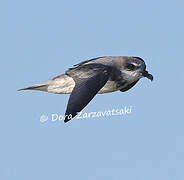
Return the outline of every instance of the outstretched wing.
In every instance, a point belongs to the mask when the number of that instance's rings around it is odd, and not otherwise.
[[[65,119],[64,122],[67,122],[77,115],[77,113],[81,111],[93,98],[98,92],[106,83],[108,80],[110,76],[112,71],[112,67],[100,64],[95,63],[93,64],[87,64],[83,66],[81,66],[77,68],[73,68],[66,71],[66,74],[70,76],[74,79],[75,83],[75,86],[70,96],[67,107],[65,115]]]

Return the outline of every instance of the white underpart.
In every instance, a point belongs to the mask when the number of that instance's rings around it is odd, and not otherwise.
[[[106,93],[113,92],[118,90],[116,86],[116,83],[113,81],[107,81],[107,83],[102,87],[104,88],[100,89],[99,93],[98,91],[99,94],[104,93]]]
[[[74,80],[70,77],[64,74],[59,77],[53,80],[50,80],[49,85],[47,89],[48,93],[49,92],[60,94],[70,94],[72,91],[75,85],[75,84]]]
[[[73,79],[73,78],[70,77],[64,74],[59,77],[53,80],[49,80],[44,83],[48,84],[48,86],[47,91],[50,92],[60,94],[71,94],[72,91],[75,85],[75,83]],[[112,81],[107,81],[107,83],[105,85],[98,93],[105,93],[112,92],[118,90],[116,87],[116,83]]]

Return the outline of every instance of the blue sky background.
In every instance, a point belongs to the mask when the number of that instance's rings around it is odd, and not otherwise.
[[[76,1],[47,1],[37,0],[27,1],[19,0],[13,1],[8,0],[0,2],[0,18],[1,26],[0,30],[1,88],[1,94],[0,157],[0,180],[23,180],[42,179],[46,180],[53,179],[58,180],[63,179],[70,180],[74,179],[87,180],[120,180],[124,179],[135,180],[163,180],[184,179],[183,166],[184,166],[183,95],[184,88],[183,81],[183,71],[184,63],[183,59],[184,31],[183,19],[184,15],[184,3],[180,1],[130,1],[84,1],[80,0]],[[127,92],[118,92],[96,96],[83,111],[87,112],[132,106],[132,114],[125,116],[117,116],[79,120],[74,119],[65,125],[62,121],[40,123],[39,119],[42,114],[49,116],[54,113],[64,114],[69,96],[40,92],[29,91],[25,92],[17,92],[17,89],[38,83],[63,73],[67,69],[78,62],[103,55],[122,55],[139,56],[145,59],[148,71],[153,74],[155,79],[151,82],[145,78],[140,80],[136,86]]]

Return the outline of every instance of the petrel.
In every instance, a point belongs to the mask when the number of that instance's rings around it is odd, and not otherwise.
[[[21,89],[19,90],[38,90],[43,91],[60,94],[71,94],[67,106],[64,122],[67,122],[77,115],[93,98],[97,94],[107,93],[117,91],[125,92],[134,86],[142,77],[146,77],[152,81],[154,77],[146,71],[146,67],[145,63],[143,59],[139,57],[121,56],[105,56],[91,59],[80,63],[75,65],[71,68],[68,69],[65,73],[39,84],[29,87]]]

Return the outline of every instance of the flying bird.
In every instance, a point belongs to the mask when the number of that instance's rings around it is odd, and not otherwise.
[[[43,91],[60,94],[71,94],[67,106],[64,122],[67,122],[77,115],[93,98],[97,94],[107,93],[117,91],[125,92],[134,86],[142,77],[146,77],[152,81],[154,77],[146,71],[146,67],[145,63],[143,59],[139,57],[119,56],[105,56],[91,59],[80,63],[75,65],[71,68],[68,69],[65,73],[39,84],[29,87],[21,89],[19,90],[36,90]]]

